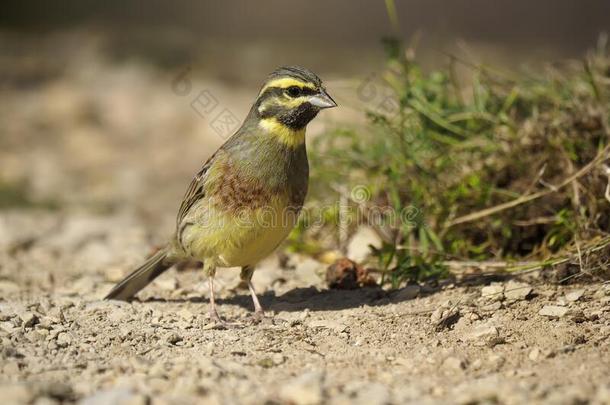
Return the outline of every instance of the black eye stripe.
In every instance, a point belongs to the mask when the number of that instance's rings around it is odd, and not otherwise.
[[[266,91],[258,98],[261,99],[266,99],[272,96],[277,96],[285,94],[288,88],[274,87],[270,87],[264,90]],[[292,86],[290,87],[297,87],[301,90],[299,96],[308,95],[312,95],[317,93],[317,91],[308,87]]]

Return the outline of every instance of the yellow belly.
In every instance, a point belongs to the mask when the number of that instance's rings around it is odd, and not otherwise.
[[[202,207],[199,211],[200,215],[195,217],[192,225],[185,229],[182,238],[183,246],[188,254],[199,260],[213,260],[218,266],[227,267],[254,265],[274,251],[277,247],[287,236],[296,223],[298,214],[292,211],[287,210],[287,198],[277,197],[267,206],[254,210],[242,210],[236,213],[226,213],[212,206]]]

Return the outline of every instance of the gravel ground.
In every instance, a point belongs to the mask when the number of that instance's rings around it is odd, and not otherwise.
[[[238,271],[219,271],[220,313],[239,327],[221,330],[207,319],[207,285],[200,271],[168,271],[132,303],[104,302],[100,300],[119,279],[140,262],[174,225],[174,213],[192,174],[223,140],[211,128],[211,116],[198,116],[189,104],[205,88],[239,117],[246,113],[258,84],[234,86],[204,79],[193,67],[191,94],[178,96],[171,86],[181,68],[159,70],[135,61],[115,62],[84,43],[86,36],[69,36],[42,40],[37,46],[0,36],[5,52],[0,54],[1,70],[13,84],[0,91],[0,181],[23,186],[30,210],[0,211],[0,404],[178,404],[201,403],[399,403],[610,404],[610,285],[604,284],[557,286],[532,278],[525,285],[512,283],[473,286],[411,287],[396,291],[368,288],[348,291],[328,290],[323,282],[325,265],[306,257],[269,258],[253,277],[269,316],[260,323],[253,322],[249,294],[238,289]],[[348,122],[355,122],[349,108],[335,110]],[[327,118],[320,117],[311,131],[319,133]],[[329,83],[342,104],[341,85]],[[366,244],[352,253],[351,258],[361,257]],[[56,206],[56,211],[39,210],[41,205]]]
[[[141,225],[128,215],[98,216],[82,214],[63,217],[43,212],[5,212],[0,214],[0,394],[3,404],[109,403],[142,404],[236,403],[360,403],[373,404],[396,403],[595,403],[610,403],[609,377],[610,284],[596,284],[561,286],[542,284],[535,280],[466,287],[449,285],[438,288],[411,286],[394,292],[372,287],[348,291],[326,289],[322,278],[325,265],[308,258],[293,256],[285,264],[274,257],[262,263],[254,278],[269,317],[256,324],[251,315],[251,300],[245,291],[237,290],[237,270],[219,271],[220,311],[229,321],[240,325],[220,330],[207,317],[207,285],[200,271],[170,271],[141,293],[140,300],[130,303],[100,301],[105,292],[150,250],[150,239]]]

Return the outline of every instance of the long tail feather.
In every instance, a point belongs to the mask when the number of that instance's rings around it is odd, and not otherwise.
[[[128,300],[136,294],[161,274],[168,269],[175,263],[168,259],[168,249],[166,248],[156,253],[124,279],[117,284],[108,294],[104,299]]]

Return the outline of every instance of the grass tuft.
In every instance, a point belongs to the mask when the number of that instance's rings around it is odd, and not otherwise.
[[[330,210],[322,226],[310,232],[305,225],[292,236],[293,246],[306,245],[310,253],[318,249],[343,248],[346,222],[350,232],[364,222],[371,224],[385,240],[384,246],[372,252],[380,267],[395,286],[406,280],[419,280],[446,274],[447,268],[442,264],[448,260],[545,260],[580,243],[607,235],[610,228],[609,158],[610,130],[610,61],[605,44],[583,60],[550,66],[539,77],[506,75],[485,67],[474,67],[470,85],[459,83],[453,70],[457,59],[451,58],[447,68],[426,72],[413,60],[413,51],[394,39],[385,43],[388,56],[387,69],[379,75],[390,95],[383,108],[371,107],[366,113],[369,125],[363,128],[340,128],[316,139],[313,146],[313,198],[317,206],[340,206],[347,201],[349,221],[336,219],[343,209]],[[411,213],[398,221],[370,221],[372,213],[384,212]],[[355,202],[349,191],[358,186],[368,189],[369,199]]]

